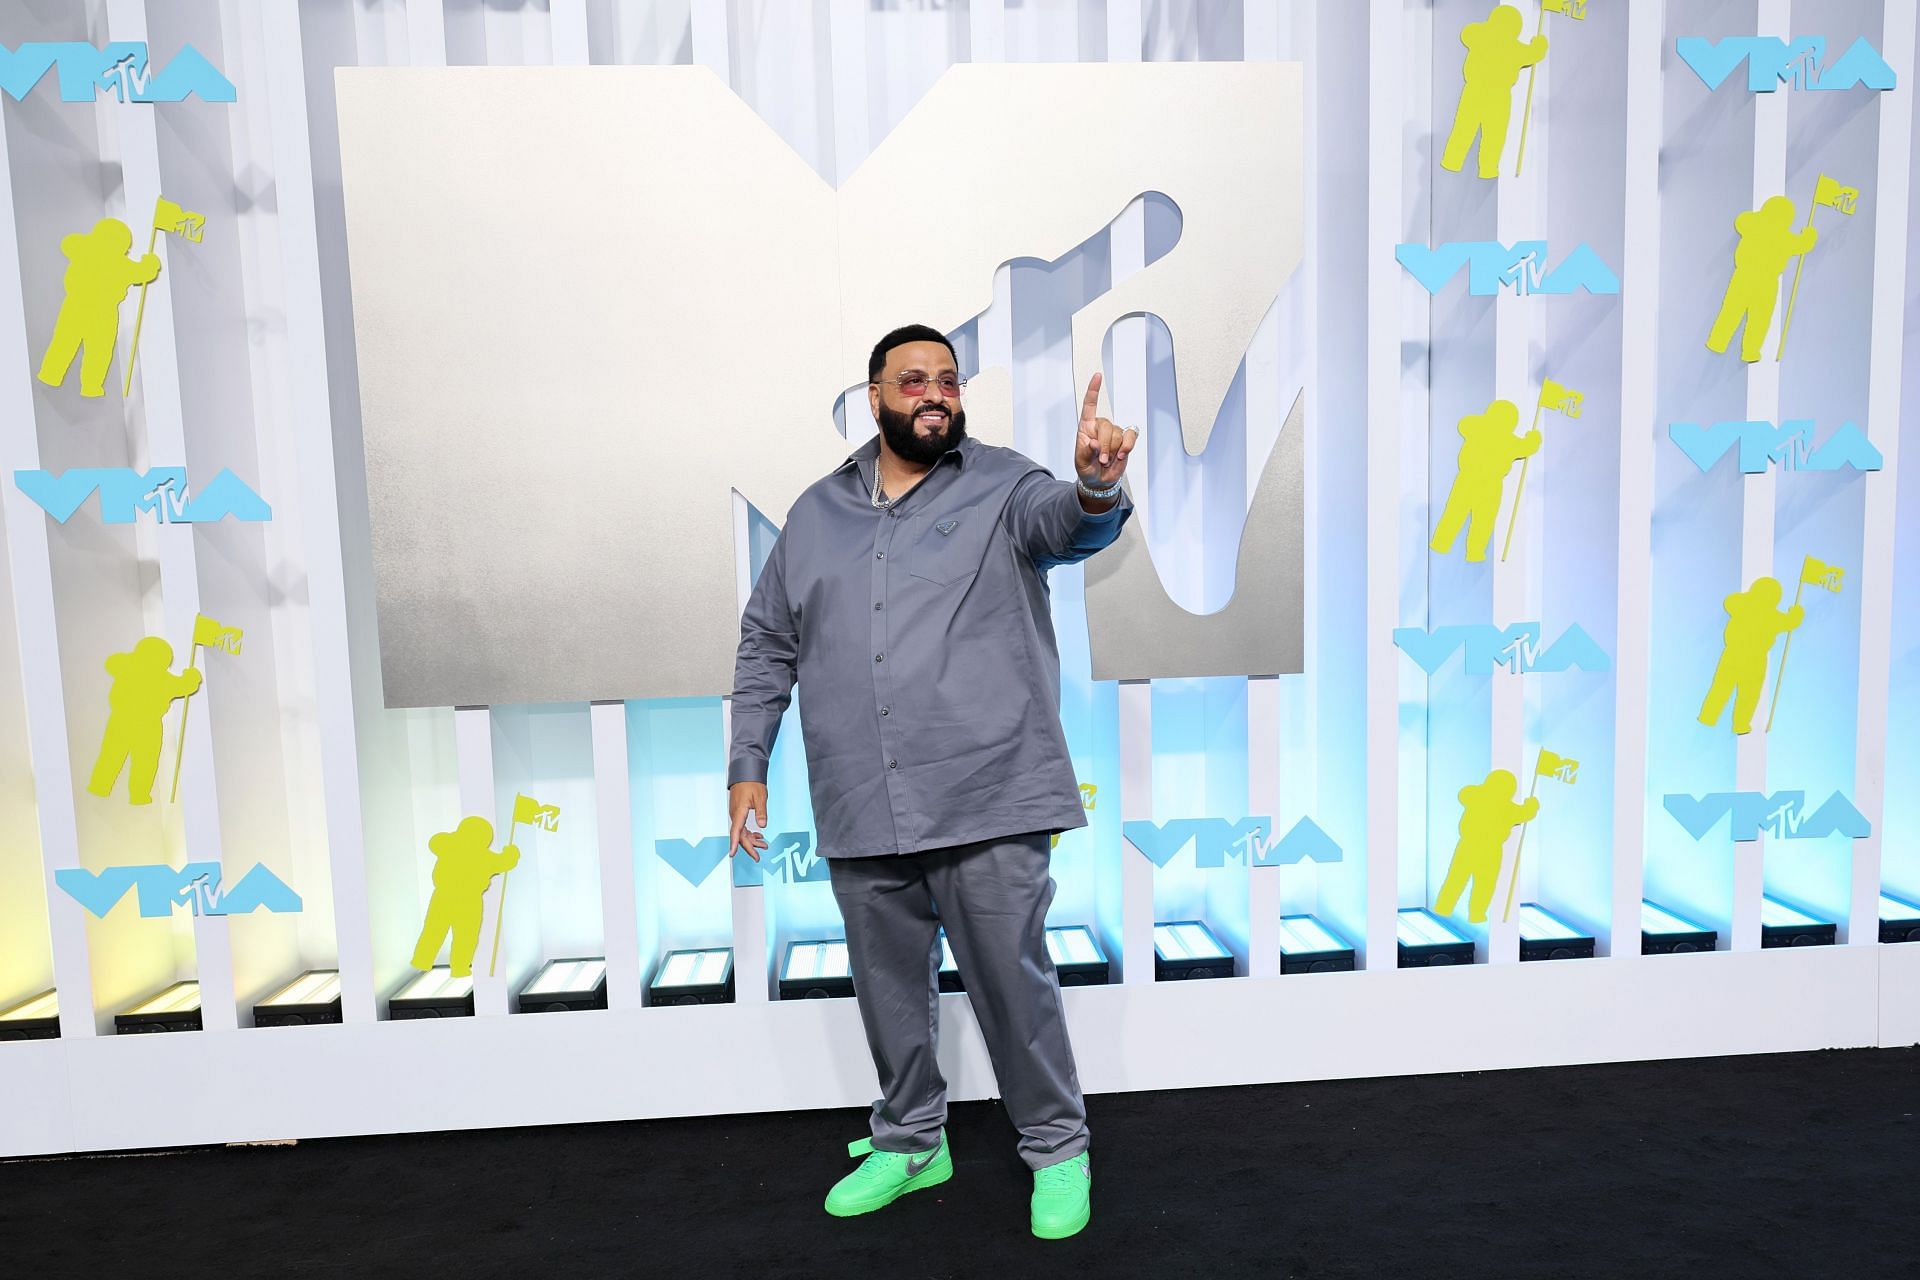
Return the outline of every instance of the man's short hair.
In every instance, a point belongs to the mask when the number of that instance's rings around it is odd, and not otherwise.
[[[884,336],[873,349],[869,361],[869,382],[877,380],[886,362],[886,355],[895,347],[916,342],[932,342],[945,346],[953,357],[957,366],[957,354],[948,338],[938,330],[926,325],[915,324],[896,328]]]

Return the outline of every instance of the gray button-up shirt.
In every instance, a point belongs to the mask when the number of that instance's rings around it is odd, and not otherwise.
[[[880,440],[876,436],[796,499],[744,610],[733,687],[728,783],[766,780],[769,753],[797,679],[818,849],[829,858],[905,853],[1036,831],[1056,832],[1087,825],[1059,714],[1059,660],[1049,607],[1048,570],[1084,559],[1114,542],[1133,508],[1124,491],[1110,510],[1094,516],[1083,511],[1075,486],[1015,450],[966,438],[887,511],[870,505]]]

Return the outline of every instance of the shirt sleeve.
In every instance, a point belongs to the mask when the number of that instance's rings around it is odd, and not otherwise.
[[[1042,569],[1080,562],[1113,543],[1134,509],[1124,488],[1111,508],[1095,515],[1084,511],[1074,481],[1058,480],[1038,466],[1017,481],[1007,506],[1007,519],[1013,538]]]
[[[784,566],[787,537],[783,529],[763,567],[742,616],[731,700],[731,734],[727,786],[744,781],[765,783],[771,750],[794,684],[799,636],[786,591]]]

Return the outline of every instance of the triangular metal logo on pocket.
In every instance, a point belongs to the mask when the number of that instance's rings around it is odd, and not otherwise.
[[[957,521],[953,520],[946,520],[939,523],[935,526],[938,532],[944,535],[950,534],[957,525]]]

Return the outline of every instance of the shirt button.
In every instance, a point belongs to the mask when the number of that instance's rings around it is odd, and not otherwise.
[[[888,767],[892,769],[897,767],[897,761],[890,759],[888,762]]]
[[[880,559],[884,560],[885,556],[884,551],[876,553],[876,559]]]
[[[890,707],[882,707],[880,710],[880,715],[885,716],[890,714]]]
[[[876,654],[874,659],[877,664],[883,661],[883,654]]]
[[[876,611],[881,611],[883,607],[882,602],[875,602],[872,608]]]

